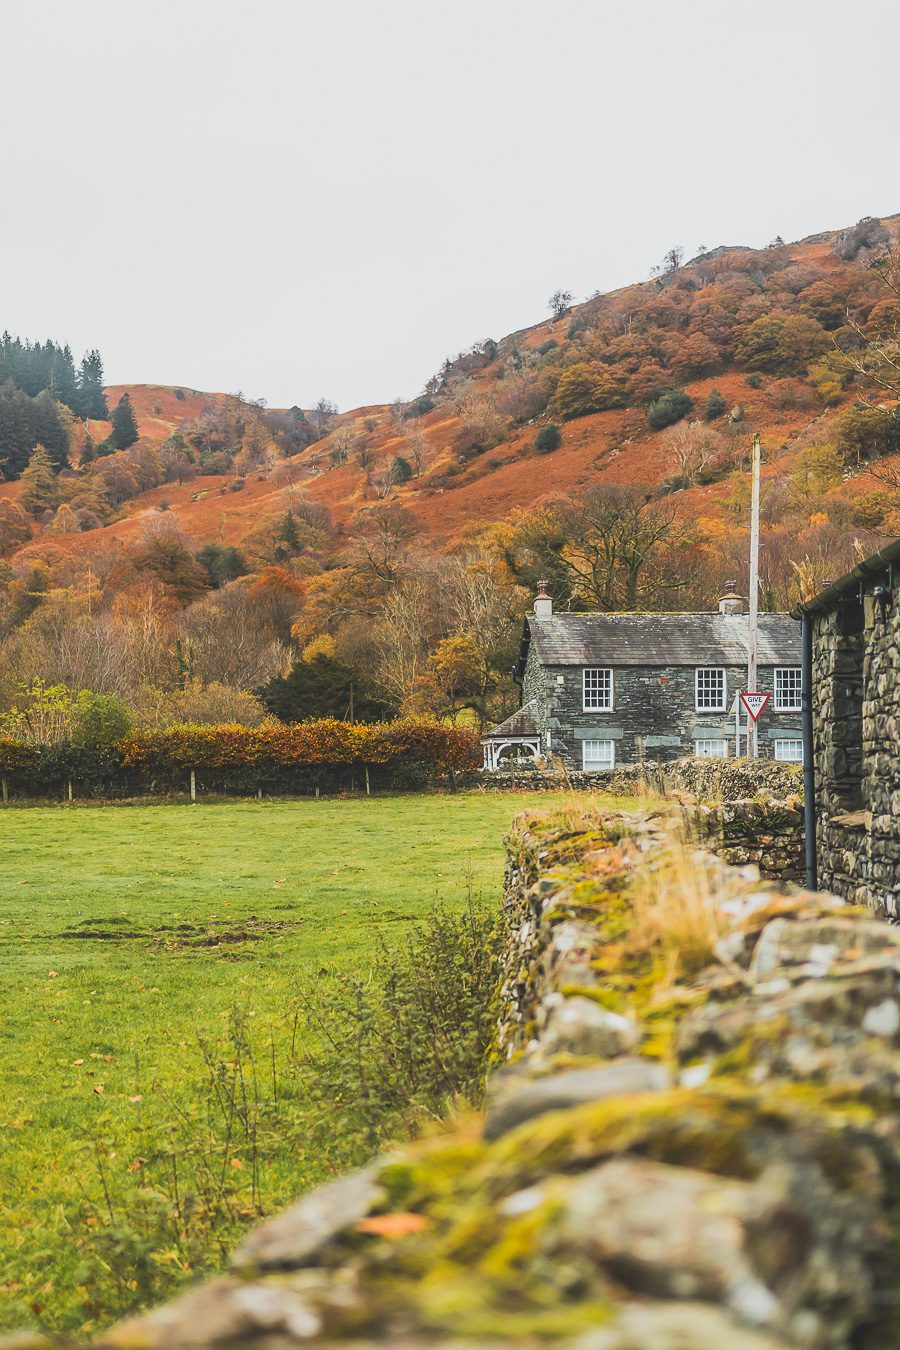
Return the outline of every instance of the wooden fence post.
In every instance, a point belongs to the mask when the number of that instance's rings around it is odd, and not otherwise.
[[[370,790],[369,768],[368,765],[365,765],[365,789],[367,797],[371,795]]]
[[[68,780],[68,786],[67,784],[68,792],[68,802],[71,803],[73,799],[73,786],[71,780]]]
[[[196,778],[195,769],[190,769],[190,794],[192,803],[196,803]]]
[[[5,776],[0,779],[0,788],[2,788],[2,800],[4,805],[7,805],[9,800],[9,795],[8,782]]]

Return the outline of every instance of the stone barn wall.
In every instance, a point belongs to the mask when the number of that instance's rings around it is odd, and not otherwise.
[[[900,917],[900,589],[895,585],[884,608],[869,594],[845,596],[836,604],[813,615],[813,702],[817,811],[817,839],[820,886],[895,918]]]

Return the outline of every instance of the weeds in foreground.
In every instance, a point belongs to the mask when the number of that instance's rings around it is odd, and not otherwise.
[[[495,1026],[494,994],[499,981],[502,935],[496,914],[473,902],[471,895],[463,912],[455,913],[439,904],[424,924],[415,925],[403,947],[389,951],[382,945],[368,980],[346,977],[322,999],[310,990],[303,995],[301,1012],[315,1034],[309,1038],[315,1048],[298,1064],[309,1097],[317,1103],[316,1119],[326,1127],[330,1138],[363,1130],[368,1145],[373,1149],[393,1135],[415,1133],[424,1122],[442,1116],[455,1101],[477,1106],[483,1093],[487,1056]]]
[[[278,1042],[255,1045],[248,1018],[233,1011],[227,1036],[218,1044],[198,1035],[202,1069],[186,1107],[154,1085],[143,1087],[137,1064],[131,1118],[110,1120],[104,1134],[89,1140],[82,1223],[73,1224],[82,1260],[77,1278],[87,1325],[104,1322],[165,1298],[187,1278],[218,1269],[242,1232],[271,1206],[265,1183],[276,1171],[294,1167],[298,1194],[316,1173],[359,1165],[381,1143],[416,1131],[457,1101],[479,1102],[493,1027],[493,996],[499,976],[500,937],[496,915],[470,898],[462,913],[438,905],[397,950],[381,944],[366,979],[323,975],[316,987],[303,990]],[[316,1170],[303,1167],[310,1154],[318,1161]]]

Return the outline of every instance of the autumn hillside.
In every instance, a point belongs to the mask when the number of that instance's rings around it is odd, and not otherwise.
[[[675,248],[646,281],[578,303],[560,292],[543,322],[449,358],[416,399],[340,413],[323,401],[314,409],[270,409],[237,395],[146,384],[105,388],[111,420],[80,413],[77,395],[64,408],[53,460],[19,467],[0,487],[0,687],[36,671],[123,691],[216,685],[249,693],[306,665],[337,682],[336,709],[355,680],[382,710],[474,711],[484,718],[515,699],[505,674],[514,629],[537,575],[549,577],[559,604],[575,607],[695,608],[711,606],[727,576],[746,586],[747,451],[755,431],[764,445],[763,603],[780,608],[900,530],[900,416],[889,372],[900,329],[893,247],[900,231],[899,216],[761,249],[717,248],[685,261]],[[135,614],[153,613],[160,668],[93,676],[48,658],[51,624],[79,626],[87,608],[119,637]],[[220,637],[246,605],[258,627],[227,660]],[[632,585],[615,571],[627,551],[640,558]],[[32,399],[34,417],[50,417],[53,388]],[[301,711],[322,710],[318,694]]]

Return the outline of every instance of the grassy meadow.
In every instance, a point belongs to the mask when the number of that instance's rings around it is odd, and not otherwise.
[[[0,1039],[0,1328],[28,1323],[87,1332],[220,1262],[240,1228],[356,1159],[346,1138],[331,1149],[311,1123],[312,1105],[287,1069],[316,1030],[315,993],[346,974],[364,977],[379,946],[398,943],[438,900],[462,912],[471,893],[498,898],[503,866],[502,835],[515,813],[536,801],[521,794],[466,793],[346,800],[217,803],[189,805],[7,809],[0,814]]]

